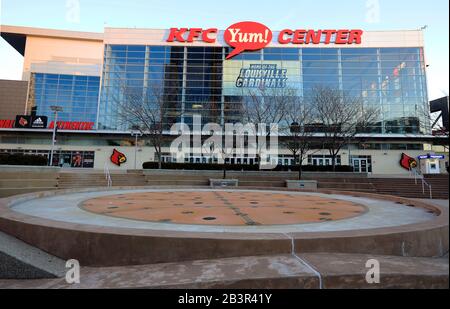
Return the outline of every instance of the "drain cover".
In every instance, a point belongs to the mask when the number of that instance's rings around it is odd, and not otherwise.
[[[208,221],[212,221],[217,219],[214,217],[204,217],[203,220]]]
[[[192,214],[195,212],[191,211],[183,211],[182,214]]]
[[[321,216],[329,216],[332,214],[325,212],[319,213]]]

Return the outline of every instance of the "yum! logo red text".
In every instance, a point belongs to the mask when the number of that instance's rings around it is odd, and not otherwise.
[[[237,55],[246,50],[253,51],[262,49],[268,45],[272,40],[272,32],[269,28],[262,24],[254,22],[241,22],[235,24],[231,26],[225,31],[224,38],[225,42],[230,46],[235,48],[225,59],[229,59]]]
[[[245,51],[254,51],[262,49],[272,43],[273,35],[272,31],[266,26],[256,22],[246,21],[233,24],[224,31],[224,40],[229,46],[234,48],[226,58],[229,59]],[[296,30],[285,29],[280,31],[277,37],[277,42],[282,45],[289,44],[361,44],[363,32],[362,30],[302,30],[304,29]],[[171,28],[167,40],[169,42],[192,43],[196,41],[202,42],[210,44],[216,43],[219,32],[217,28],[201,29],[203,28]]]

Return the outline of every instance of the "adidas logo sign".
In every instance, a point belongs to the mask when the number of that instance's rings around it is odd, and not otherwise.
[[[37,118],[33,123],[35,125],[43,125],[44,124],[41,118]]]

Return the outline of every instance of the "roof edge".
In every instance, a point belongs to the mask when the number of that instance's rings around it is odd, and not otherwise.
[[[7,25],[0,25],[0,33],[3,37],[3,34],[11,34],[28,36],[49,37],[68,39],[90,40],[93,41],[103,41],[104,35],[103,33],[95,32],[86,32],[66,30],[49,29],[43,28],[28,27]]]

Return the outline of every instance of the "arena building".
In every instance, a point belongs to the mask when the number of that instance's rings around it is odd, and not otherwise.
[[[127,169],[141,168],[143,162],[155,160],[155,151],[148,139],[130,135],[133,131],[121,121],[119,111],[123,100],[130,91],[141,94],[143,100],[154,100],[154,85],[161,85],[170,110],[169,116],[163,120],[167,129],[175,123],[193,124],[194,115],[201,115],[203,123],[233,123],[241,120],[240,107],[246,99],[246,90],[262,87],[274,89],[293,88],[305,100],[309,99],[318,85],[337,89],[361,98],[368,105],[377,106],[380,111],[378,120],[365,135],[360,135],[339,153],[337,164],[353,166],[355,172],[379,174],[406,174],[410,172],[399,164],[403,154],[418,161],[422,173],[445,173],[448,166],[448,150],[437,146],[448,145],[448,138],[433,136],[430,122],[423,34],[422,30],[365,32],[360,30],[284,30],[276,32],[266,31],[256,39],[267,42],[267,46],[238,53],[230,43],[239,33],[227,40],[225,31],[214,29],[138,29],[106,28],[103,34],[9,26],[3,25],[1,29],[1,36],[24,57],[23,76],[22,81],[0,81],[0,153],[26,153],[50,157],[55,119],[58,126],[52,164],[64,167]],[[331,158],[325,147],[319,147],[308,156],[308,165],[331,165]],[[220,158],[192,155],[185,161],[197,163],[221,162]],[[257,164],[256,158],[246,156],[227,158],[226,163]],[[277,164],[291,165],[294,159],[286,149],[280,149]],[[163,150],[163,161],[174,162],[176,156],[169,151],[170,137]],[[111,162],[111,155],[117,151],[127,158],[126,162]],[[56,113],[52,105],[61,107]]]

